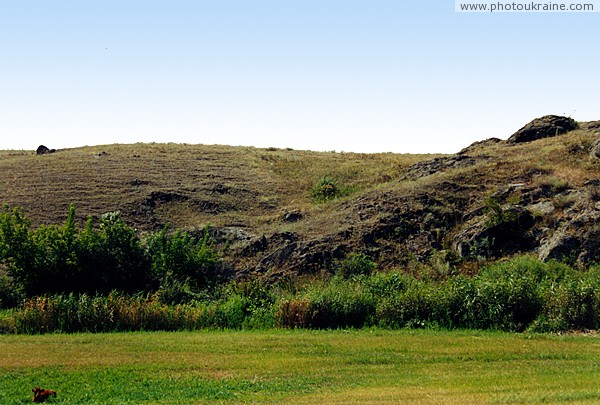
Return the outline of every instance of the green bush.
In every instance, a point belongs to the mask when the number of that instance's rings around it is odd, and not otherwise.
[[[299,297],[291,300],[283,300],[278,307],[276,317],[279,325],[287,327],[305,327],[321,329],[351,327],[361,327],[373,324],[375,312],[375,299],[364,286],[364,282],[349,281],[339,278],[335,278],[322,286],[318,284],[310,288]]]
[[[410,288],[393,295],[385,297],[378,302],[376,313],[376,317],[378,325],[388,328],[419,328],[438,323],[437,304],[437,298],[436,289],[432,286],[420,282],[413,284]]]
[[[14,282],[12,278],[0,267],[0,310],[3,309],[16,307],[24,298],[23,294]]]
[[[491,264],[481,269],[478,278],[490,281],[508,279],[517,276],[525,277],[532,280],[535,284],[550,281],[560,281],[570,274],[574,274],[574,270],[564,263],[553,261],[545,263],[530,255],[523,255],[504,261]]]
[[[539,289],[542,276],[539,272],[544,265],[536,266],[534,262],[527,260],[518,260],[493,265],[482,270],[479,276],[471,279],[459,277],[449,281],[447,294],[445,299],[447,307],[446,313],[447,319],[443,323],[451,325],[455,327],[522,331],[538,316],[543,304]]]
[[[395,272],[383,273],[374,273],[369,277],[365,279],[366,286],[372,295],[379,298],[386,298],[405,291],[408,289],[413,287],[417,280],[414,277],[407,274],[394,271]]]
[[[8,273],[16,285],[28,295],[35,295],[47,292],[57,292],[71,287],[70,282],[77,271],[77,259],[74,244],[75,239],[74,208],[70,208],[68,219],[62,227],[56,226],[41,226],[34,231],[29,229],[30,224],[20,209],[14,209],[11,214],[6,205],[0,217],[0,247],[2,261],[6,265]]]
[[[15,208],[11,211],[7,205],[4,205],[0,214],[0,259],[6,267],[11,279],[20,287],[24,289],[30,283],[32,278],[30,274],[34,271],[37,256],[35,246],[32,241],[29,228],[31,224],[20,208]]]
[[[470,307],[471,313],[471,320],[467,326],[482,329],[494,329],[522,331],[535,319],[541,308],[541,304],[534,284],[528,279],[516,277],[508,280],[498,280],[494,282],[480,282],[476,284],[477,290]]]
[[[41,226],[34,230],[29,229],[30,224],[20,209],[9,210],[5,205],[0,216],[0,259],[17,287],[28,296],[70,292],[107,293],[114,289],[131,292],[147,289],[151,286],[149,263],[144,249],[139,238],[134,230],[126,225],[118,212],[105,214],[101,219],[99,229],[94,229],[92,218],[88,219],[85,230],[78,232],[75,228],[75,208],[71,205],[67,220],[63,226]]]
[[[187,304],[202,298],[203,296],[194,290],[190,285],[189,279],[184,280],[182,281],[177,279],[165,277],[161,283],[156,295],[159,301],[164,304],[170,305]]]
[[[597,292],[600,286],[597,282],[587,279],[580,278],[567,281],[550,286],[545,292],[545,305],[541,314],[530,327],[530,330],[538,332],[553,332],[569,330],[596,329],[600,326],[599,318],[600,312],[599,298]]]
[[[341,192],[336,179],[328,176],[323,176],[311,190],[311,196],[315,202],[326,202],[338,197],[341,195]]]
[[[98,230],[93,229],[91,219],[88,219],[88,225],[80,239],[78,255],[86,260],[81,259],[82,271],[95,285],[88,286],[86,291],[93,292],[107,292],[113,290],[128,292],[136,292],[150,289],[153,281],[151,276],[149,259],[139,237],[134,229],[126,225],[118,211],[104,214],[101,218]]]
[[[376,267],[376,263],[368,256],[364,254],[360,253],[351,253],[343,260],[338,263],[336,271],[336,274],[338,274],[345,278],[349,278],[353,276],[362,275],[369,275],[374,271]]]
[[[41,226],[34,230],[30,230],[30,223],[20,209],[11,210],[5,205],[0,213],[0,263],[7,269],[0,274],[0,305],[9,306],[15,304],[17,296],[7,294],[9,282],[13,284],[15,292],[21,292],[30,297],[43,294],[82,293],[94,294],[99,293],[106,294],[113,290],[131,293],[161,289],[163,301],[172,304],[189,302],[200,289],[214,287],[218,281],[219,258],[217,252],[211,246],[207,231],[200,241],[181,231],[169,232],[167,228],[143,241],[134,229],[126,225],[118,211],[104,214],[97,223],[89,217],[83,230],[78,231],[75,226],[75,208],[71,205],[67,220],[63,226]]]
[[[217,279],[220,260],[217,253],[211,246],[209,236],[206,230],[202,239],[197,240],[188,234],[178,230],[171,233],[168,227],[150,236],[147,240],[148,251],[151,259],[151,266],[154,278],[161,281],[161,290],[177,284],[187,287],[192,293],[207,287],[214,287]]]
[[[237,294],[233,294],[225,300],[221,301],[217,307],[214,322],[215,326],[220,328],[241,329],[249,313],[250,302],[246,298]]]

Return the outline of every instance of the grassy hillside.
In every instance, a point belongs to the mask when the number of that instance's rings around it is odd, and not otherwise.
[[[75,204],[81,218],[119,209],[133,223],[144,229],[171,223],[184,228],[203,227],[208,224],[216,226],[236,226],[259,231],[278,219],[286,210],[305,209],[318,211],[324,208],[311,205],[309,190],[322,176],[332,176],[345,185],[355,190],[364,190],[399,179],[410,165],[434,155],[366,154],[298,151],[283,149],[261,149],[245,147],[169,144],[135,144],[131,145],[108,145],[59,150],[54,154],[37,155],[32,151],[1,151],[0,159],[0,202],[23,207],[26,213],[36,224],[61,222],[65,218],[69,204]]]
[[[521,143],[493,140],[477,143],[454,155],[368,154],[296,151],[284,149],[172,144],[107,145],[61,150],[51,154],[38,155],[30,151],[4,151],[0,153],[0,202],[22,207],[35,224],[60,223],[66,218],[69,204],[75,204],[79,219],[120,209],[128,223],[143,231],[159,229],[168,223],[192,232],[199,231],[207,225],[213,226],[213,236],[229,249],[224,254],[231,265],[239,271],[271,272],[286,268],[301,271],[318,271],[352,252],[363,252],[374,258],[382,268],[434,260],[440,251],[445,259],[450,255],[472,260],[482,256],[498,258],[520,252],[548,252],[549,258],[562,254],[554,239],[563,234],[577,238],[572,260],[585,264],[596,260],[591,248],[600,232],[594,226],[598,211],[600,167],[597,159],[590,158],[590,151],[598,137],[597,128],[582,122],[578,129],[559,136]],[[315,201],[310,194],[325,176],[334,180],[341,196],[326,202]]]

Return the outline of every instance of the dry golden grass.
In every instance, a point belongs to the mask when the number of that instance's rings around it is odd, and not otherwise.
[[[184,228],[196,228],[211,224],[217,226],[266,227],[288,209],[312,209],[308,190],[323,176],[331,176],[347,186],[362,189],[394,180],[410,165],[429,156],[423,155],[328,153],[274,149],[201,145],[162,144],[135,144],[131,145],[109,145],[60,150],[53,154],[38,156],[32,151],[4,151],[0,155],[0,202],[23,207],[35,224],[63,222],[69,204],[76,204],[79,216],[96,215],[120,209],[128,219],[138,226],[151,226],[150,216],[160,223],[169,222]],[[157,192],[165,194],[155,199],[150,213],[146,202]]]

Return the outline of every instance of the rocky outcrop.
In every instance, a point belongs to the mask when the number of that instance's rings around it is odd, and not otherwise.
[[[508,143],[520,143],[533,141],[539,139],[557,136],[573,130],[577,128],[577,122],[571,118],[567,117],[552,115],[548,115],[543,117],[537,118],[532,121],[517,131],[508,139]]]
[[[502,220],[493,220],[490,213],[486,213],[482,210],[476,210],[484,214],[475,216],[465,224],[453,239],[453,248],[459,256],[468,259],[499,257],[510,254],[531,250],[535,243],[535,238],[530,231],[535,223],[533,215],[526,209],[520,206],[512,206],[501,209]]]
[[[498,138],[489,138],[487,139],[482,141],[478,141],[473,143],[469,146],[463,149],[457,154],[462,155],[463,155],[467,153],[473,152],[478,149],[483,148],[494,145],[499,144],[503,142],[505,142]]]
[[[575,259],[574,255],[581,244],[577,237],[567,234],[563,228],[561,230],[554,232],[552,236],[542,241],[542,244],[539,249],[538,254],[539,258],[544,261],[553,260],[560,260]]]
[[[590,159],[595,160],[596,160],[600,159],[600,139],[596,139],[592,144],[590,150]]]
[[[416,180],[445,170],[464,167],[468,167],[476,164],[477,160],[474,158],[463,154],[454,156],[437,158],[417,163],[411,166],[403,177],[404,180]]]
[[[277,274],[289,271],[296,273],[316,273],[330,268],[335,261],[342,259],[351,252],[363,252],[375,259],[383,267],[405,265],[414,260],[425,262],[435,252],[443,249],[443,237],[454,228],[462,216],[461,207],[465,205],[473,189],[450,182],[439,182],[431,193],[425,192],[412,194],[394,190],[383,192],[377,191],[340,203],[339,211],[348,213],[346,221],[347,226],[317,237],[307,238],[296,232],[281,232],[252,238],[233,248],[233,260],[242,274],[261,273]]]
[[[600,131],[600,120],[596,121],[592,121],[584,123],[583,123],[582,127],[583,125],[587,130],[594,131]]]
[[[596,205],[600,204],[590,205],[586,203],[584,194],[582,193],[581,198],[573,207],[565,213],[566,218],[563,222],[558,224],[558,228],[547,238],[541,239],[538,251],[538,256],[542,261],[555,260],[564,261],[582,266],[600,262],[600,218],[600,211]]]

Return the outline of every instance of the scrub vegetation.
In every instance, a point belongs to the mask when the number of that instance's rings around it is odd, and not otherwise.
[[[0,318],[0,330],[7,333],[84,332],[103,332],[153,330],[190,330],[210,328],[258,329],[278,327],[319,329],[377,327],[390,328],[464,328],[545,332],[597,329],[600,318],[600,266],[577,270],[564,263],[553,261],[544,263],[530,256],[521,256],[483,266],[476,275],[466,276],[452,271],[436,275],[432,266],[415,269],[412,274],[400,270],[377,271],[377,264],[366,255],[355,253],[333,263],[331,272],[276,280],[265,278],[242,278],[226,273],[206,231],[203,238],[197,239],[180,230],[174,231],[167,228],[142,238],[115,213],[104,214],[96,227],[91,217],[81,230],[74,225],[75,209],[71,207],[66,223],[61,226],[43,226],[33,229],[21,210],[4,208],[0,216],[0,258],[4,266],[0,288],[0,303],[6,310]]]

